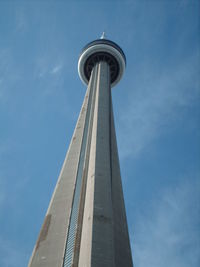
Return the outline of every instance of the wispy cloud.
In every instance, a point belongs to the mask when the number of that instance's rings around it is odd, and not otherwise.
[[[62,70],[64,66],[64,63],[58,60],[58,61],[50,59],[51,57],[49,53],[48,56],[46,55],[37,59],[36,62],[35,69],[35,73],[36,79],[40,79],[38,81],[38,87],[41,87],[40,94],[42,91],[42,95],[46,97],[47,96],[51,95],[58,91],[58,87],[60,89],[63,82],[64,76],[60,75],[62,74]]]
[[[174,121],[179,120],[183,111],[194,103],[199,96],[199,92],[200,80],[198,75],[199,69],[199,64],[196,55],[186,59],[183,62],[164,67],[164,69],[158,69],[158,66],[149,66],[148,64],[140,68],[140,77],[136,78],[138,82],[135,83],[133,90],[128,90],[133,93],[129,96],[129,103],[125,109],[121,112],[119,120],[120,124],[120,127],[118,131],[119,137],[120,154],[122,158],[130,155],[137,156],[156,138],[161,134],[169,130],[169,125]]]
[[[36,68],[36,73],[38,73],[39,78],[44,78],[49,75],[56,75],[61,72],[61,71],[63,68],[63,63],[55,63],[49,62],[49,58],[44,57],[37,59]]]
[[[62,64],[56,64],[58,65],[54,66],[50,72],[52,74],[56,74],[61,71],[61,70],[63,66]]]
[[[132,238],[133,258],[134,258],[135,266],[140,267],[152,266],[155,267],[166,267],[170,266],[177,267],[198,267],[200,263],[200,232],[199,228],[200,220],[200,188],[200,183],[193,176],[188,181],[176,188],[169,188],[165,192],[161,192],[160,199],[154,199],[144,214],[140,216],[140,218],[134,226],[134,234]]]

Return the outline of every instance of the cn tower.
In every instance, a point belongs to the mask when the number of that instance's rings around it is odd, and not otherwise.
[[[28,265],[30,267],[133,267],[131,252],[122,187],[112,105],[111,87],[115,86],[121,79],[125,70],[126,62],[125,56],[121,48],[115,43],[105,38],[104,33],[101,38],[91,42],[84,47],[80,55],[78,63],[78,70],[80,78],[87,86],[87,90],[76,126],[71,141],[67,154],[65,159],[53,194],[37,241]]]

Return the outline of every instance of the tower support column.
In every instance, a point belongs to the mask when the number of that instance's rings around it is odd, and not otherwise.
[[[94,112],[94,117],[92,129],[91,145],[89,162],[84,213],[79,263],[79,266],[110,266],[110,267],[114,266],[113,232],[112,201],[111,186],[110,137],[110,110],[111,105],[110,73],[109,65],[105,62],[98,62],[98,69],[96,89],[96,98]]]

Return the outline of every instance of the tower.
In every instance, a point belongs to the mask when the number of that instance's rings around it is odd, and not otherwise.
[[[40,232],[29,263],[29,267],[129,267],[133,266],[127,225],[121,180],[112,106],[111,88],[119,82],[125,69],[126,59],[122,49],[115,43],[104,38],[104,37],[94,41],[86,45],[83,49],[80,55],[78,65],[78,70],[80,78],[87,86],[87,90],[81,110],[67,154],[65,159]]]

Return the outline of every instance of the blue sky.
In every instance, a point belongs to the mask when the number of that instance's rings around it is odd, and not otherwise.
[[[46,1],[0,1],[0,223],[0,267],[26,267],[39,231],[71,138],[84,96],[86,88],[80,81],[77,71],[77,62],[80,51],[85,44],[101,36],[102,31],[106,31],[107,37],[116,42],[123,48],[127,58],[127,67],[123,79],[112,91],[118,145],[130,236],[135,267],[197,267],[200,263],[200,183],[199,179],[200,169],[200,128],[199,124],[200,112],[200,1],[194,1]]]

